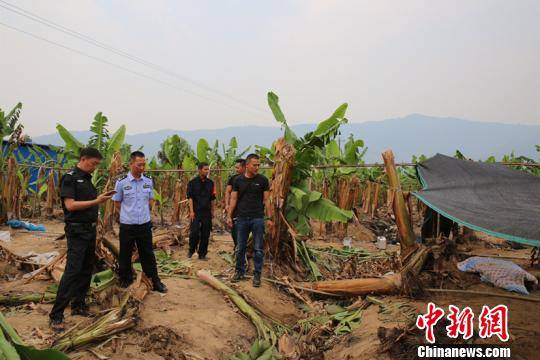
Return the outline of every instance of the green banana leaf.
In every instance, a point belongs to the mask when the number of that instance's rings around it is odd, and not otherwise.
[[[328,222],[333,221],[346,222],[353,218],[353,212],[349,210],[345,210],[338,207],[331,201],[324,198],[320,198],[319,200],[309,203],[309,204],[306,210],[306,214],[309,218],[323,221]]]
[[[297,135],[292,131],[288,125],[285,117],[279,105],[279,98],[274,92],[269,92],[267,97],[268,99],[268,104],[274,116],[279,123],[281,123],[285,130],[284,139],[289,144],[294,144],[298,139]]]
[[[112,136],[108,142],[107,145],[107,157],[110,159],[115,152],[120,150],[121,147],[124,142],[126,133],[126,129],[125,125],[121,125],[117,130]]]
[[[84,147],[84,145],[79,141],[64,127],[60,124],[57,124],[56,128],[60,136],[63,140],[66,146],[66,150],[71,151],[78,155],[80,149]]]
[[[97,149],[102,152],[103,152],[105,146],[104,146],[106,142],[109,138],[107,127],[107,123],[108,121],[107,117],[102,114],[102,112],[98,112],[95,116],[90,128],[90,131],[95,135],[92,135],[89,141],[89,145]]]
[[[26,360],[69,360],[69,357],[65,354],[59,351],[50,349],[39,350],[32,346],[26,345],[7,321],[0,311],[0,354],[5,356],[6,360],[13,360],[17,359]],[[13,353],[12,349],[16,349],[16,353]],[[6,340],[10,339],[11,343]]]
[[[210,148],[208,143],[206,139],[202,138],[198,140],[197,147],[197,157],[200,163],[201,162],[208,162],[208,152]]]

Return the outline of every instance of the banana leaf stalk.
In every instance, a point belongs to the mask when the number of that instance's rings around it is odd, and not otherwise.
[[[14,296],[6,295],[0,295],[0,305],[11,306],[23,304],[32,302],[37,303],[41,302],[44,303],[49,303],[53,302],[56,298],[56,294],[47,292],[43,294],[41,293],[36,293],[20,295],[12,295]]]
[[[20,358],[15,348],[8,341],[4,335],[3,331],[0,331],[0,359],[13,360],[19,360]]]
[[[250,319],[256,328],[259,339],[269,342],[274,346],[277,342],[277,338],[275,333],[271,326],[258,314],[256,310],[252,307],[235,291],[217,279],[206,271],[202,270],[197,272],[198,278],[212,287],[226,294],[242,313]]]
[[[312,260],[312,256],[311,249],[306,246],[305,242],[301,241],[297,241],[298,252],[304,264],[308,269],[313,280],[317,281],[323,277],[318,266],[316,262]]]

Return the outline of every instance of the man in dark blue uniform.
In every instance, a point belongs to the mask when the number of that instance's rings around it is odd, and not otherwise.
[[[187,196],[189,200],[190,215],[191,227],[190,225],[189,248],[188,256],[190,259],[197,250],[199,259],[206,260],[209,238],[212,226],[213,208],[213,202],[215,199],[215,189],[213,181],[208,178],[209,170],[209,164],[202,162],[198,166],[198,175],[189,182],[187,189]]]
[[[98,150],[93,148],[85,148],[80,151],[80,158],[77,166],[63,176],[60,182],[60,193],[65,221],[65,232],[67,240],[67,257],[65,269],[59,285],[55,302],[50,314],[50,324],[53,329],[59,331],[63,329],[64,310],[71,301],[72,315],[81,315],[86,316],[90,315],[85,300],[89,288],[95,260],[96,230],[99,204],[103,203],[111,198],[114,192],[108,192],[98,196],[96,189],[92,183],[92,174],[101,162],[102,156]]]

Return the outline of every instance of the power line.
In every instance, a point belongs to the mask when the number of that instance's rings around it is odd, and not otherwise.
[[[105,64],[138,76],[170,87],[178,91],[184,92],[189,94],[214,103],[232,108],[238,108],[238,106],[218,101],[214,99],[190,90],[184,89],[165,81],[158,79],[146,74],[135,71],[99,57],[88,54],[84,52],[59,43],[21,29],[15,27],[2,22],[0,22],[0,25],[33,38],[59,47]],[[247,110],[249,109],[242,108],[243,111],[254,112]],[[258,113],[257,116],[261,116]]]
[[[172,76],[208,91],[229,99],[260,113],[267,115],[265,110],[250,104],[241,99],[235,97],[222,91],[215,89],[195,80],[167,69],[159,65],[136,56],[99,41],[91,37],[52,21],[31,12],[8,2],[0,0],[4,5],[0,4],[0,7],[36,22],[49,27],[100,48],[108,51],[125,58],[168,75]]]

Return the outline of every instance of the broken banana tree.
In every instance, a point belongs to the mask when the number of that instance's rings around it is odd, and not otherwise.
[[[122,160],[120,151],[116,151],[113,156],[108,171],[108,176],[104,191],[114,190],[115,185],[115,181],[117,177],[123,170],[122,164]],[[103,228],[105,232],[112,231],[115,220],[116,214],[116,209],[113,201],[107,201],[104,206],[103,221]]]
[[[270,229],[269,236],[267,244],[269,252],[273,259],[278,259],[279,255],[285,253],[281,250],[286,242],[293,251],[289,253],[294,261],[296,254],[294,243],[288,232],[286,224],[284,223],[287,197],[291,185],[296,151],[293,145],[286,143],[284,138],[279,138],[275,146],[276,150],[270,192],[270,202],[273,209],[272,214],[272,219],[273,225]]]
[[[404,292],[410,292],[413,290],[414,280],[420,272],[427,258],[429,251],[426,247],[420,247],[413,255],[398,274],[393,274],[377,278],[366,278],[346,280],[334,280],[330,281],[308,282],[300,285],[311,289],[345,297],[362,296],[373,294],[398,294]]]
[[[385,164],[385,168],[388,179],[389,188],[393,190],[393,199],[392,203],[396,224],[398,228],[399,238],[401,246],[401,255],[403,260],[416,250],[417,246],[407,206],[396,169],[393,152],[391,150],[387,150],[382,155]]]
[[[119,332],[126,330],[135,326],[137,322],[141,303],[144,298],[151,290],[151,281],[141,272],[136,281],[128,290],[124,295],[119,306],[110,310],[90,323],[80,323],[68,331],[55,341],[53,345],[53,349],[64,351],[69,351],[91,343],[106,339]]]

